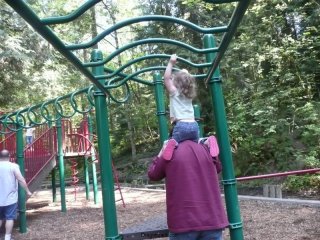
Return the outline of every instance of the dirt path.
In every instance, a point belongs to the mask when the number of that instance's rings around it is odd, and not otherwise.
[[[59,203],[52,203],[50,191],[38,191],[28,202],[27,218],[28,228],[27,234],[20,234],[16,228],[14,231],[14,240],[20,240],[24,239],[33,240],[61,240],[104,239],[104,228],[103,215],[101,203],[96,205],[92,201],[86,201],[85,196],[83,191],[79,192],[75,202],[73,193],[71,188],[67,192],[67,213],[61,213]],[[260,200],[240,200],[240,207],[243,220],[245,240],[311,240],[320,239],[320,207],[259,201]],[[134,226],[145,219],[165,213],[165,192],[149,192],[125,189],[123,191],[126,204],[126,208],[123,207],[121,202],[117,202],[118,226],[121,231],[129,227]],[[225,239],[229,239],[228,230],[225,230]],[[117,194],[115,198],[120,198]]]

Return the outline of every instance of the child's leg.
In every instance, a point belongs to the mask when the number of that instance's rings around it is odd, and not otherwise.
[[[171,160],[173,153],[175,148],[178,144],[175,139],[172,138],[168,140],[163,152],[162,157],[166,160]]]
[[[183,123],[181,122],[176,122],[174,126],[173,126],[171,139],[169,139],[166,145],[162,157],[166,160],[171,160],[174,150],[178,144],[180,142],[184,140],[183,138],[184,136],[185,127]]]
[[[219,155],[219,147],[215,136],[209,136],[209,137],[205,139],[206,138],[202,138],[198,141],[201,143],[203,143],[208,146],[210,151],[210,155],[213,157],[215,157]]]

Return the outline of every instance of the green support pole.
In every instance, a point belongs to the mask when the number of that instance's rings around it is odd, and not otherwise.
[[[20,224],[19,229],[20,233],[25,233],[27,232],[26,221],[26,194],[24,189],[19,185],[18,190],[18,195],[19,219]],[[25,176],[24,155],[24,146],[23,131],[21,127],[17,123],[17,128],[21,128],[16,132],[16,147],[17,145],[16,152],[17,162],[20,168],[21,173],[24,177]]]
[[[52,195],[52,201],[55,202],[56,202],[56,167],[54,167],[51,172],[51,179]],[[49,141],[51,151],[53,152],[55,151],[54,146],[54,142],[53,144],[54,139],[51,131],[50,133],[50,143]],[[50,121],[49,120],[48,125],[49,129],[53,128],[52,127],[52,122]]]
[[[153,75],[153,77],[155,88],[155,92],[156,102],[158,121],[159,125],[160,137],[161,144],[166,140],[168,139],[168,129],[166,115],[165,109],[164,92],[164,88],[162,79],[161,75],[158,72]]]
[[[194,111],[194,115],[197,120],[199,127],[199,137],[203,137],[204,133],[203,125],[203,121],[201,119],[200,106],[196,104],[194,106],[193,104]]]
[[[56,202],[56,167],[54,167],[51,172],[51,178],[52,182],[51,180],[52,188],[52,201],[55,202]]]
[[[90,193],[89,178],[88,163],[88,157],[85,156],[84,159],[84,170],[85,184],[86,198],[88,201],[90,197]]]
[[[62,127],[61,118],[60,118],[56,121],[57,137],[58,147],[57,154],[59,165],[59,169],[60,185],[61,205],[61,210],[62,212],[66,212],[67,211],[66,207],[66,203],[65,184],[65,170],[64,161],[63,148],[62,131]]]
[[[209,86],[211,94],[213,104],[214,116],[215,117],[217,134],[220,150],[220,156],[223,168],[222,174],[223,178],[222,182],[224,186],[225,197],[227,210],[230,226],[229,225],[230,233],[230,240],[243,240],[243,227],[240,214],[240,209],[238,199],[232,156],[228,133],[228,128],[227,124],[223,93],[222,90],[222,84],[220,76],[219,68],[218,67],[213,76],[209,81]],[[215,46],[215,41],[213,35],[204,35],[204,48],[210,48]],[[215,54],[210,53],[206,55],[206,62],[212,62],[215,57]]]
[[[98,202],[98,183],[97,179],[96,162],[95,164],[96,158],[95,152],[92,146],[91,150],[92,170],[93,185],[94,199],[94,203],[97,204]],[[89,134],[90,134],[89,138],[92,143],[93,141],[93,132],[92,119],[90,115],[88,115],[88,122]]]
[[[103,209],[104,215],[105,237],[106,240],[111,240],[122,239],[118,233],[116,210],[114,188],[114,183],[112,167],[111,152],[111,148],[109,132],[108,113],[108,108],[106,102],[106,97],[105,93],[101,91],[98,87],[95,87],[94,97],[95,103],[96,115],[96,119],[98,142],[99,155],[100,159],[101,181],[102,189]],[[91,62],[95,62],[103,60],[102,52],[98,50],[93,50],[91,56]],[[99,66],[95,67],[92,67],[92,72],[94,76],[102,75],[104,74],[104,70],[103,66]],[[103,84],[103,80],[99,80],[101,84]]]

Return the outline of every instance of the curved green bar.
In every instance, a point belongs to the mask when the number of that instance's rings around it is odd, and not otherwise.
[[[52,17],[46,18],[41,19],[41,22],[46,25],[50,25],[57,24],[66,23],[74,20],[80,16],[96,4],[102,1],[103,0],[89,0],[79,7],[76,10],[69,14],[65,16]]]
[[[86,113],[92,109],[94,105],[93,101],[90,96],[90,91],[93,87],[88,87],[65,95],[54,99],[48,100],[40,104],[38,104],[4,115],[0,116],[0,123],[10,131],[8,132],[0,132],[1,133],[17,132],[20,128],[27,128],[27,121],[34,125],[41,125],[50,122],[56,121],[61,118],[70,118],[76,113]],[[87,98],[90,105],[87,110],[79,110],[75,100],[75,96],[80,94],[85,94]],[[69,100],[73,111],[71,114],[67,115],[63,112],[63,108],[60,102],[63,100]],[[51,116],[47,107],[47,106],[52,104],[57,117],[54,120]],[[7,126],[6,122],[18,122],[19,129],[17,128],[12,128],[11,126]],[[45,120],[39,122],[35,121],[39,116]],[[121,102],[113,97],[117,102]],[[15,116],[16,121],[13,120]],[[38,109],[39,113],[36,112]],[[127,98],[124,100],[127,101]],[[109,92],[105,90],[107,93]]]
[[[104,71],[108,73],[113,73],[114,71],[115,70],[107,67],[104,67]],[[143,83],[144,81],[143,79],[137,78],[136,77],[132,79],[134,80],[134,81]],[[123,73],[118,73],[117,75],[120,77],[125,78],[123,77],[127,77],[127,74]],[[101,79],[105,79],[105,78],[104,74],[103,77],[100,78],[97,76],[94,77],[98,80]]]
[[[112,95],[109,89],[108,91],[108,97],[112,99],[114,102],[119,103],[124,103],[128,101],[130,96],[131,96],[131,94],[129,86],[127,82],[124,83],[124,84],[126,88],[126,93],[125,97],[121,100],[116,99],[113,95],[113,93]]]
[[[170,58],[171,55],[163,54],[154,54],[152,55],[148,55],[137,58],[130,61],[123,65],[115,71],[114,70],[111,74],[99,76],[96,76],[97,79],[104,79],[112,77],[117,74],[117,76],[120,72],[121,71],[135,63],[148,59],[161,58]],[[183,58],[178,57],[178,60],[190,66],[199,68],[203,68],[211,66],[211,64],[210,63],[198,64],[193,63]],[[135,79],[131,77],[133,81],[148,85],[153,85],[153,83],[147,81],[141,80],[135,80]],[[204,74],[202,75],[197,75],[194,77],[199,78],[203,78],[207,76],[208,75]],[[156,69],[159,70],[163,70],[161,66],[161,69]]]
[[[154,54],[150,55],[147,55],[133,59],[134,60],[129,61],[125,64],[123,65],[115,71],[113,72],[109,75],[107,75],[107,77],[111,77],[123,70],[131,65],[144,60],[161,58],[170,59],[171,55],[165,54]],[[209,63],[197,64],[189,61],[186,59],[179,57],[178,56],[178,61],[186,64],[193,67],[200,68],[210,67],[212,65]],[[93,62],[87,63],[86,63],[83,65],[87,67],[91,66],[94,66],[95,63]]]
[[[50,104],[54,104],[55,102],[55,100],[50,100],[45,102],[41,105],[40,110],[41,116],[48,122],[53,122],[59,120],[57,119],[61,119],[61,115],[57,114],[55,115],[57,115],[57,118],[56,119],[52,119],[50,115],[49,111],[46,106]],[[56,111],[56,113],[59,113],[57,111]]]
[[[5,128],[9,129],[11,132],[16,132],[20,129],[22,128],[13,128],[6,123],[10,123],[8,122],[12,123],[16,123],[15,122],[13,118],[16,113],[10,113],[12,114],[7,114],[5,117],[4,124]],[[8,121],[9,118],[11,121]]]
[[[29,115],[32,113],[34,117],[35,118],[39,117],[39,113],[38,115],[34,110],[33,112],[33,107],[35,106],[32,106],[28,108],[27,113],[27,117],[30,123],[36,125],[41,125],[46,123],[46,121],[41,122],[37,122]]]
[[[152,66],[154,67],[150,67],[142,69],[133,73],[129,75],[125,78],[120,81],[117,84],[111,85],[106,82],[105,84],[105,88],[108,89],[116,88],[122,85],[128,81],[129,79],[133,78],[133,77],[145,72],[148,72],[160,70],[165,70],[166,68],[166,66]],[[206,74],[202,74],[200,75],[192,75],[193,77],[198,78],[203,78],[207,76]],[[173,70],[177,70],[175,71],[181,70],[177,68],[173,68]],[[154,84],[150,82],[151,83],[147,85],[154,85]]]
[[[58,97],[54,102],[54,106],[55,112],[56,113],[62,118],[70,118],[76,114],[76,111],[72,106],[73,112],[68,115],[65,115],[63,111],[63,108],[60,102],[60,100],[61,100],[63,99]],[[44,115],[43,117],[45,118]]]
[[[97,62],[96,65],[101,65],[105,64],[110,61],[115,57],[126,50],[144,44],[155,43],[162,44],[162,43],[174,45],[182,47],[195,53],[199,53],[204,54],[217,52],[218,48],[199,49],[191,46],[188,44],[175,40],[164,38],[151,38],[147,39],[144,39],[133,42],[123,46],[110,54],[105,60]],[[90,65],[92,64],[86,64],[86,66]]]
[[[94,107],[92,103],[88,100],[88,101],[90,104],[90,106],[85,110],[79,110],[77,104],[76,99],[75,101],[75,96],[80,94],[82,94],[77,91],[73,93],[70,98],[70,103],[72,107],[74,110],[75,111],[78,113],[82,114],[90,112],[93,108]]]
[[[85,43],[69,45],[65,47],[70,50],[72,50],[83,49],[88,48],[93,46],[100,41],[106,36],[115,31],[123,27],[128,26],[135,23],[150,21],[162,21],[176,23],[188,27],[193,30],[204,34],[216,33],[220,33],[227,32],[228,30],[228,26],[217,27],[213,28],[204,28],[200,27],[197,25],[185,20],[173,17],[160,15],[148,15],[146,16],[138,17],[125,20],[118,23],[107,29],[94,38],[90,41]]]
[[[150,86],[154,86],[152,85],[154,84],[146,80],[142,80],[142,79],[136,77],[132,77],[131,80],[135,82]],[[102,76],[97,76],[97,79],[105,79],[106,77],[106,75],[100,75]],[[125,78],[129,75],[125,75],[124,79]],[[105,72],[107,68],[104,68]]]

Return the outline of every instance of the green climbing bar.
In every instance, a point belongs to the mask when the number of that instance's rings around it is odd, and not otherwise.
[[[164,88],[162,78],[159,72],[158,72],[153,75],[155,87],[155,94],[157,110],[158,122],[159,123],[160,137],[161,145],[162,145],[164,141],[168,139],[168,128],[167,124],[165,108],[164,93]]]
[[[229,138],[228,128],[226,119],[226,115],[220,74],[219,69],[215,70],[214,77],[210,79],[209,84],[213,105],[214,115],[216,123],[216,128],[218,140],[220,151],[220,156],[223,168],[222,173],[226,204],[229,221],[230,236],[231,240],[243,240],[243,231],[237,192],[235,175],[234,174],[234,170],[230,145]],[[214,36],[210,35],[204,35],[204,47],[213,47],[215,44]],[[208,54],[206,57],[207,62],[211,62],[214,58],[214,54]]]
[[[108,115],[108,108],[106,102],[106,96],[99,88],[95,88],[94,96],[96,111],[96,121],[98,140],[98,145],[100,161],[101,177],[102,192],[103,204],[104,220],[105,234],[105,240],[111,240],[122,239],[118,233],[116,210],[115,202],[114,187],[114,182],[112,169],[111,148],[109,132]],[[92,61],[98,61],[103,59],[102,52],[95,49],[92,53],[91,58]],[[93,67],[91,72],[95,75],[99,75],[103,73],[103,65],[98,67]]]

